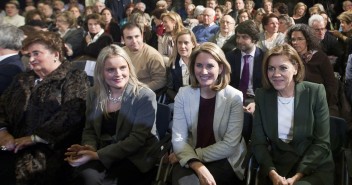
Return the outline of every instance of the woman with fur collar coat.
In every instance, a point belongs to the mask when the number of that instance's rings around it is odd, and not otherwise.
[[[29,51],[30,64],[33,70],[17,76],[1,98],[0,111],[0,144],[1,148],[0,155],[0,161],[1,165],[0,174],[0,178],[5,180],[6,184],[22,183],[29,184],[68,184],[62,180],[66,180],[70,168],[64,161],[64,152],[67,147],[74,143],[79,142],[84,124],[85,100],[89,84],[86,74],[82,71],[75,70],[71,69],[71,64],[65,61],[62,54],[63,42],[59,36],[53,33],[46,32],[42,32],[27,38],[24,43],[25,47]],[[13,175],[15,170],[16,180]]]

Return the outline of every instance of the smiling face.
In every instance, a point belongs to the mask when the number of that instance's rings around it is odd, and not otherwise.
[[[191,55],[192,51],[195,46],[193,42],[192,43],[191,35],[187,34],[182,34],[184,35],[179,36],[177,40],[177,48],[178,52],[181,57],[187,57],[187,58]]]
[[[29,58],[29,63],[32,69],[37,73],[49,73],[55,69],[60,62],[59,60],[58,62],[59,53],[57,52],[53,52],[47,49],[43,44],[35,43],[29,46],[27,51],[28,51],[30,57]],[[57,59],[55,63],[54,59]]]
[[[176,25],[175,21],[170,18],[171,17],[165,16],[164,16],[162,20],[163,20],[163,24],[165,28],[165,31],[168,32],[172,32],[174,29]]]
[[[204,88],[210,88],[214,85],[216,84],[219,73],[220,75],[223,69],[223,65],[219,66],[218,62],[215,60],[211,54],[203,52],[202,52],[200,53],[199,53],[195,60],[194,71],[194,73],[199,84],[201,89]]]
[[[122,89],[125,87],[129,80],[129,68],[127,63],[125,59],[120,56],[113,56],[108,58],[107,58],[104,63],[103,73],[105,82],[109,87],[111,90],[114,89],[119,90],[117,89]]]
[[[271,56],[269,59],[267,73],[268,78],[273,87],[281,94],[290,94],[294,91],[294,87],[295,83],[293,78],[297,73],[297,65],[293,65],[287,56],[281,55],[277,55],[275,56]]]
[[[248,34],[236,33],[236,40],[237,46],[241,51],[246,53],[248,54],[255,48],[255,44],[252,39]]]

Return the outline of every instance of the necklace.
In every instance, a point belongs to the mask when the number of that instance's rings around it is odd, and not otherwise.
[[[112,102],[112,103],[116,103],[114,104],[121,102],[123,93],[118,97],[116,98],[112,97],[111,91],[109,89],[108,100]]]
[[[294,98],[292,97],[288,98],[278,97],[279,104],[280,103],[286,105],[286,104],[290,104]],[[283,99],[287,99],[285,100],[290,99],[287,101],[283,101]]]

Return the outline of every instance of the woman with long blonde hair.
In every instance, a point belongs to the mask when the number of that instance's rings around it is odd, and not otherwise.
[[[82,145],[75,144],[68,148],[66,161],[73,167],[78,167],[77,171],[79,177],[84,180],[84,184],[102,184],[102,182],[116,182],[116,178],[119,184],[150,184],[152,169],[156,161],[151,155],[150,150],[152,146],[157,140],[155,129],[156,107],[156,98],[154,92],[138,81],[135,71],[130,58],[122,48],[116,45],[111,45],[104,48],[99,55],[94,74],[94,86],[88,93],[87,99],[86,124],[82,136]]]

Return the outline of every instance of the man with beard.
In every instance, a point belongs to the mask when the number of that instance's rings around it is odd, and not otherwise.
[[[250,20],[248,20],[239,24],[236,28],[236,40],[237,48],[234,50],[227,53],[226,57],[231,66],[232,73],[230,85],[242,91],[243,92],[244,104],[245,105],[254,101],[254,93],[256,89],[261,87],[262,71],[262,61],[264,53],[260,48],[256,47],[256,43],[259,38],[259,31],[254,22]]]

